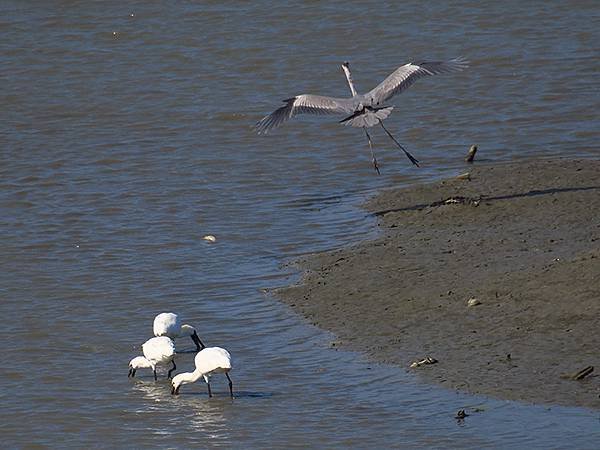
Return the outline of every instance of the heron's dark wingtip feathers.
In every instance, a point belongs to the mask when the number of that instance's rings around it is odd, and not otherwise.
[[[433,75],[457,72],[464,70],[469,67],[469,61],[462,57],[458,57],[447,61],[424,61],[417,63],[411,63],[418,68],[417,69],[416,73],[420,73],[426,75]]]
[[[279,108],[269,115],[264,117],[256,124],[255,128],[258,134],[267,134],[271,129],[275,128],[280,125],[289,118],[293,107],[293,101],[295,98],[288,101],[286,105]]]
[[[451,62],[459,63],[460,64],[469,65],[470,63],[470,61],[464,57],[463,56],[459,56],[457,57],[452,59]]]
[[[251,127],[253,131],[260,135],[265,133],[262,129],[262,127],[263,123],[266,118],[267,117],[263,117],[262,119],[258,121]]]
[[[268,130],[267,123],[269,116],[265,116],[253,126],[253,130],[259,135],[264,135],[268,134]]]
[[[470,61],[465,58],[461,56],[460,56],[449,61],[449,63],[452,67],[454,72],[455,71],[461,71],[469,67],[470,63]]]

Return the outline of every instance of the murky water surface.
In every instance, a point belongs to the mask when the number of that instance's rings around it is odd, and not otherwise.
[[[302,253],[330,249],[374,234],[373,222],[356,206],[376,189],[425,181],[462,170],[462,158],[470,144],[478,143],[480,161],[494,162],[524,157],[593,157],[598,155],[598,6],[596,2],[541,3],[505,2],[387,2],[371,7],[358,0],[325,5],[318,2],[55,2],[6,0],[0,4],[0,86],[0,302],[4,348],[1,376],[2,446],[192,448],[210,447],[468,448],[585,447],[600,442],[598,411],[518,404],[468,396],[421,384],[399,368],[373,364],[360,354],[328,348],[333,337],[313,327],[272,298],[261,293],[261,288],[287,284],[294,275],[281,269],[279,264]],[[397,108],[386,124],[424,165],[414,169],[379,129],[372,133],[383,175],[375,176],[363,132],[339,126],[334,118],[300,117],[266,138],[253,134],[249,127],[286,97],[305,92],[345,97],[349,93],[339,63],[350,60],[358,90],[368,90],[399,65],[414,59],[445,59],[461,55],[473,61],[469,72],[421,80],[394,102]],[[197,327],[204,342],[227,347],[234,356],[235,402],[228,401],[225,377],[214,378],[215,398],[208,401],[203,383],[184,388],[179,398],[170,397],[167,380],[154,381],[147,371],[133,381],[127,378],[127,363],[150,333],[155,313],[174,310]],[[460,424],[452,416],[464,407],[483,409]],[[193,366],[193,353],[181,353],[177,366],[183,371]],[[208,233],[218,237],[213,245],[201,239]],[[191,341],[181,340],[178,349],[191,350]]]

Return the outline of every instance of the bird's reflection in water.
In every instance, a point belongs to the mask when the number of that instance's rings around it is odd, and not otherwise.
[[[143,411],[136,411],[139,412],[147,412],[149,408],[150,410],[155,409],[157,403],[163,403],[170,400],[170,380],[161,378],[157,381],[153,381],[152,376],[145,378],[138,378],[132,386],[132,390],[136,391],[142,394],[147,401],[144,403],[146,407]]]
[[[235,399],[231,401],[227,387],[221,386],[214,391],[214,396],[209,399],[203,383],[198,383],[197,388],[183,392],[177,396],[171,395],[171,386],[169,380],[161,378],[156,382],[149,376],[135,381],[132,385],[132,390],[136,397],[143,398],[143,406],[135,411],[142,417],[152,416],[154,424],[149,432],[155,436],[160,436],[170,440],[178,439],[175,435],[185,432],[186,440],[192,441],[200,447],[208,445],[226,445],[231,444],[231,439],[235,434],[233,427],[240,414],[244,414],[248,407],[254,408],[250,403],[269,401],[277,397],[277,393],[262,391],[248,391],[242,390],[234,392]],[[140,419],[145,423],[149,419]]]
[[[176,411],[176,414],[169,414],[167,420],[170,424],[162,430],[154,429],[153,434],[173,433],[175,429],[181,431],[182,424],[189,428],[189,432],[197,432],[199,438],[223,441],[228,440],[228,411],[232,410],[234,403],[228,396],[208,398],[206,391],[191,392],[174,396],[170,394],[171,386],[169,380],[164,379],[157,382],[149,380],[137,380],[132,388],[142,394],[147,401],[143,411],[136,411],[143,413],[170,410]]]

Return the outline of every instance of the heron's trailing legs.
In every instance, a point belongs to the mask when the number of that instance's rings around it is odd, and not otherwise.
[[[379,120],[380,125],[381,125],[384,130],[388,135],[396,144],[401,150],[403,150],[406,155],[412,163],[418,167],[420,167],[419,165],[419,161],[410,154],[394,137],[390,132],[386,129],[381,120]]]
[[[371,152],[372,160],[373,165],[378,174],[380,174],[380,171],[374,153],[372,146],[372,142],[369,134],[367,130],[363,127],[364,130],[366,134],[368,140],[369,146]]]

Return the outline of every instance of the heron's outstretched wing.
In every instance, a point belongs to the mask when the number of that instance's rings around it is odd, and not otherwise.
[[[302,94],[289,99],[283,100],[286,104],[260,120],[254,127],[259,134],[265,134],[269,131],[298,114],[306,113],[317,114],[348,114],[354,112],[354,103],[352,99],[345,99],[307,94]]]
[[[367,93],[364,97],[372,98],[375,104],[381,104],[412,85],[416,80],[425,76],[454,72],[460,71],[468,67],[468,61],[459,57],[446,62],[433,62],[411,63],[403,65],[397,69],[376,87]]]

